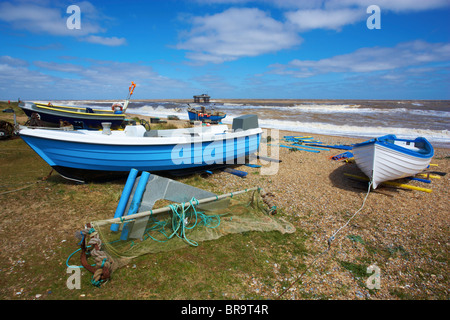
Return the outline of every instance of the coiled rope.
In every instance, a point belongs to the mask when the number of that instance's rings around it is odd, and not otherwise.
[[[153,218],[153,215],[151,215],[154,222],[154,225],[145,231],[146,236],[145,239],[151,238],[152,239],[159,242],[165,242],[176,236],[193,246],[198,246],[197,242],[188,238],[185,231],[193,229],[197,226],[204,226],[210,228],[217,228],[220,224],[220,215],[207,215],[203,212],[197,211],[196,207],[199,203],[198,199],[192,198],[187,205],[185,203],[177,204],[170,204],[169,207],[172,213],[171,224],[172,233],[168,235],[165,229],[168,225],[168,221],[158,221]],[[149,233],[153,231],[157,231],[165,236],[165,240],[158,240]]]
[[[81,262],[82,266],[93,274],[91,282],[94,286],[98,287],[109,279],[113,270],[116,269],[116,262],[108,255],[102,249],[102,242],[100,239],[97,231],[88,225],[85,229],[80,232],[82,239],[80,243],[81,248]],[[94,265],[90,265],[87,261],[87,255],[89,255],[94,259],[95,263]]]

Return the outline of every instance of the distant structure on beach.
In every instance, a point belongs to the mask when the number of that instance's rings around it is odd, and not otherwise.
[[[201,94],[203,95],[197,95],[193,96],[194,100],[194,103],[209,103],[210,101],[210,96],[206,94]]]

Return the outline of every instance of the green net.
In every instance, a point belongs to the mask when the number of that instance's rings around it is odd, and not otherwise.
[[[190,245],[197,246],[199,242],[217,239],[228,234],[252,231],[270,231],[277,230],[283,233],[296,231],[292,225],[267,213],[271,210],[262,201],[259,190],[199,205],[194,197],[186,207],[181,204],[171,204],[167,212],[156,214],[150,214],[144,236],[140,239],[131,239],[124,241],[120,240],[121,232],[114,233],[110,231],[110,223],[93,222],[92,225],[99,233],[106,250],[115,257],[136,257],[144,254],[175,250]],[[122,223],[134,223],[126,221]]]
[[[252,231],[266,232],[271,231],[278,231],[282,233],[295,233],[295,227],[290,223],[272,214],[274,208],[269,206],[263,201],[260,188],[255,190],[208,202],[200,203],[195,197],[185,204],[173,203],[169,204],[164,211],[155,214],[151,210],[147,216],[148,218],[142,237],[136,239],[123,237],[124,230],[132,228],[137,219],[119,220],[119,232],[111,232],[111,225],[117,223],[117,219],[104,220],[91,222],[88,229],[84,231],[86,238],[86,245],[98,244],[94,253],[101,256],[95,260],[99,269],[104,268],[105,261],[109,262],[108,267],[111,273],[118,268],[130,262],[133,258],[147,254],[172,251],[189,246],[198,246],[202,241],[214,240],[227,235]]]

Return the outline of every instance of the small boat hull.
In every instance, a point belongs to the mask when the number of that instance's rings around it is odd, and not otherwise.
[[[373,189],[376,189],[379,184],[385,181],[394,180],[412,176],[427,168],[434,154],[433,146],[424,138],[419,137],[414,140],[397,139],[395,135],[389,135],[370,140],[353,146],[353,152],[355,161],[360,170],[369,177],[372,182]]]
[[[141,126],[127,126],[124,131],[112,131],[110,135],[105,135],[100,131],[79,130],[74,131],[22,128],[19,133],[21,137],[38,155],[63,176],[69,179],[85,181],[102,179],[107,176],[124,174],[129,172],[133,168],[139,171],[160,172],[180,172],[204,169],[216,166],[233,164],[258,150],[262,131],[259,127],[238,132],[228,132],[228,127],[224,125],[204,128],[199,127],[186,129],[161,130],[154,136],[146,136],[148,132]]]
[[[188,111],[189,120],[192,121],[204,121],[219,122],[226,117],[226,113],[215,111],[217,112],[211,112],[207,111],[203,112],[202,111],[191,108]]]
[[[35,114],[37,115],[42,125],[52,127],[59,127],[61,122],[65,122],[69,123],[78,129],[97,130],[102,129],[102,122],[107,122],[111,123],[111,129],[115,130],[120,128],[125,118],[125,114],[116,114],[112,111],[104,110],[99,110],[83,107],[56,106],[27,102],[19,105],[25,113],[30,119]]]

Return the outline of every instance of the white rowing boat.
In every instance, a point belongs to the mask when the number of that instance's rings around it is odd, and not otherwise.
[[[434,150],[431,144],[424,137],[419,137],[413,140],[400,139],[393,135],[388,135],[369,140],[365,142],[354,145],[352,151],[357,165],[363,173],[367,175],[372,182],[372,188],[376,189],[379,184],[383,182],[412,176],[422,171],[427,168],[434,154]]]

